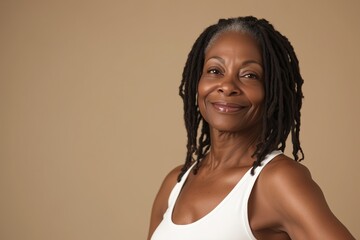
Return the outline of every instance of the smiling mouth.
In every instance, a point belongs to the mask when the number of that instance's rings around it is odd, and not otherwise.
[[[216,103],[212,103],[213,107],[218,111],[224,113],[235,113],[243,109],[244,107],[237,104],[230,103],[214,102]]]

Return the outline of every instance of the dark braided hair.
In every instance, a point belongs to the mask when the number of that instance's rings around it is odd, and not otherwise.
[[[232,31],[242,32],[251,35],[258,43],[262,52],[262,59],[264,71],[264,86],[265,90],[264,109],[262,120],[262,132],[253,157],[256,157],[251,172],[253,175],[255,170],[261,163],[268,154],[274,150],[284,150],[286,146],[286,139],[291,131],[293,150],[292,154],[297,162],[305,158],[299,141],[300,123],[300,112],[303,97],[302,90],[303,79],[300,74],[298,60],[291,44],[286,37],[279,33],[266,19],[258,19],[251,16],[226,19],[220,19],[217,24],[212,25],[205,29],[195,42],[188,56],[182,76],[182,80],[179,89],[179,94],[183,100],[185,125],[187,132],[187,151],[185,163],[178,177],[179,182],[183,175],[195,160],[196,164],[193,171],[195,175],[200,167],[200,162],[208,152],[211,146],[210,131],[208,123],[204,120],[200,113],[197,101],[197,88],[203,69],[206,48],[213,43],[218,36],[225,32]],[[297,155],[301,152],[301,158]]]

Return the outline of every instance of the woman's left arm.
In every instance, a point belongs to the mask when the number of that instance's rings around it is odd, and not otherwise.
[[[299,239],[316,240],[320,239],[333,240],[348,240],[355,239],[342,223],[337,219],[330,209],[321,190],[312,178],[308,169],[304,166],[292,160],[285,159],[281,159],[269,165],[260,176],[264,174],[266,181],[262,181],[262,189],[266,189],[263,193],[265,198],[269,200],[271,205],[279,216],[279,223],[292,239]]]

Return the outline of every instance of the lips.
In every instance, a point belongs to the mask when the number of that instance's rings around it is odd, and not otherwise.
[[[218,111],[224,113],[235,113],[243,109],[245,107],[238,104],[223,102],[215,102],[211,105]]]

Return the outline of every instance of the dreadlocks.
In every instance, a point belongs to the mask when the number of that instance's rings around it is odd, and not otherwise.
[[[266,20],[250,16],[244,17],[225,19],[220,19],[217,24],[208,26],[195,42],[188,56],[182,76],[182,80],[179,89],[179,94],[183,100],[184,106],[184,115],[185,125],[187,132],[187,151],[185,163],[178,177],[179,182],[183,175],[195,160],[194,175],[200,167],[200,162],[208,152],[211,146],[210,131],[208,123],[204,120],[200,113],[197,101],[197,89],[203,68],[206,49],[215,41],[218,36],[225,32],[230,31],[242,32],[250,35],[259,43],[262,53],[262,59],[264,71],[264,86],[265,90],[264,111],[262,118],[262,132],[255,151],[253,155],[256,159],[251,170],[252,175],[268,153],[274,150],[284,150],[286,146],[286,139],[291,131],[293,150],[292,154],[297,162],[305,158],[299,141],[300,123],[300,112],[303,97],[302,90],[303,79],[300,74],[298,60],[291,44],[286,37],[280,33]],[[297,155],[301,152],[301,158]]]

